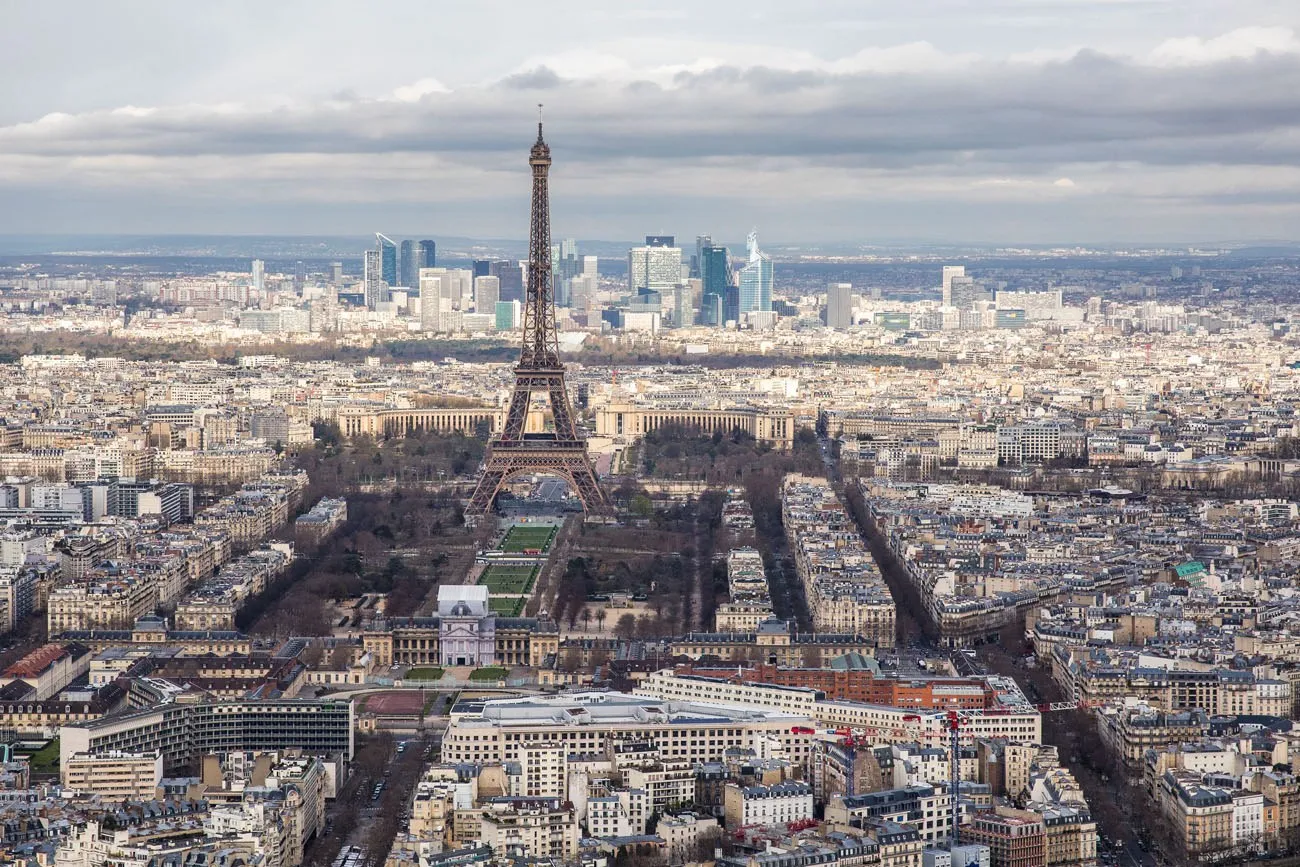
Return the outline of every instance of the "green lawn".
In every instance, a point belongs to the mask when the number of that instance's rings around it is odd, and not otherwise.
[[[517,617],[521,615],[527,600],[521,597],[489,597],[489,606],[492,611],[501,616],[508,617]]]
[[[536,549],[546,552],[554,538],[558,528],[553,526],[538,526],[516,525],[510,528],[501,543],[501,550],[510,553],[518,553],[530,549]]]
[[[59,773],[60,753],[59,739],[55,738],[47,745],[29,756],[31,770],[34,775],[47,775]]]
[[[485,667],[476,669],[470,673],[468,680],[478,682],[494,682],[504,679],[507,674],[507,669],[500,667]]]
[[[416,667],[408,670],[406,674],[406,679],[411,680],[434,681],[441,679],[444,673],[443,668],[431,667]]]
[[[539,570],[538,566],[512,566],[493,564],[484,570],[477,583],[488,588],[490,595],[513,594],[525,594],[531,591],[534,581]]]

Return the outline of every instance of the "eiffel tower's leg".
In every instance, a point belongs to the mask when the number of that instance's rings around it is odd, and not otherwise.
[[[557,440],[577,440],[577,434],[570,407],[563,377],[558,375],[549,382],[549,396]]]
[[[480,516],[488,514],[498,491],[505,478],[506,472],[504,468],[492,465],[492,460],[489,456],[488,461],[465,510],[466,515]]]
[[[531,397],[531,390],[525,383],[517,383],[511,398],[504,427],[499,438],[506,441],[516,441],[522,439]]]
[[[571,460],[566,473],[588,514],[609,514],[612,510],[596,478],[593,467],[584,454]]]

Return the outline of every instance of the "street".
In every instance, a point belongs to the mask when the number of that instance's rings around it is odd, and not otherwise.
[[[334,864],[342,854],[347,867],[378,867],[384,863],[394,839],[408,826],[411,797],[425,766],[439,757],[443,731],[439,729],[420,736],[393,737],[385,731],[368,738],[357,749],[350,774],[333,803],[328,806],[325,832],[310,845],[305,863],[311,867],[323,867]]]

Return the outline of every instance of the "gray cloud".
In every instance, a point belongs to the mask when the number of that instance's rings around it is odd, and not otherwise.
[[[901,166],[980,161],[1031,166],[1076,161],[1224,162],[1235,164],[1277,164],[1300,153],[1300,53],[1174,69],[1158,68],[1084,52],[1066,61],[1040,65],[978,64],[957,72],[937,74],[834,73],[729,67],[675,75],[671,89],[640,80],[627,83],[564,80],[544,66],[481,88],[425,95],[415,102],[363,99],[252,110],[187,106],[53,116],[0,129],[0,152],[52,158],[111,155],[171,156],[428,152],[472,160],[519,151],[535,100],[550,101],[551,133],[570,160],[768,158],[835,159],[837,165]]]
[[[506,89],[529,90],[547,90],[559,88],[565,83],[562,78],[554,71],[544,66],[540,66],[530,71],[509,76],[501,81],[500,86]]]
[[[1143,50],[1023,43],[978,52],[904,39],[881,48],[845,45],[834,55],[818,54],[794,19],[768,33],[785,44],[694,43],[666,31],[695,24],[673,13],[606,21],[597,10],[574,26],[607,30],[612,35],[533,57],[475,83],[428,68],[379,90],[324,77],[321,93],[250,88],[242,71],[227,91],[208,80],[189,99],[117,100],[0,122],[0,194],[19,206],[0,218],[0,231],[56,230],[61,207],[75,223],[114,199],[142,226],[149,204],[188,213],[177,230],[241,230],[240,222],[299,212],[301,222],[256,231],[304,231],[309,209],[314,231],[351,231],[386,205],[409,220],[421,207],[448,234],[509,234],[536,102],[544,102],[557,168],[557,221],[567,193],[580,233],[635,236],[651,221],[720,219],[749,224],[764,214],[770,235],[796,240],[864,238],[905,218],[933,236],[961,240],[982,206],[1009,234],[1030,229],[1063,240],[1141,216],[1147,235],[1186,230],[1193,215],[1209,234],[1239,237],[1268,230],[1300,234],[1300,38],[1265,12],[1289,7],[1263,2],[1233,29],[1194,36],[1150,30]],[[1146,21],[1168,5],[1156,3],[1008,0],[984,12],[1025,33],[1085,20]],[[624,29],[665,28],[654,40],[622,38]],[[930,5],[960,19],[963,5],[937,0]],[[1048,222],[1015,218],[1016,211],[1051,215]],[[832,39],[862,32],[846,25]]]

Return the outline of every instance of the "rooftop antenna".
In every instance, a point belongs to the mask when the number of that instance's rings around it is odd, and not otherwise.
[[[542,102],[537,104],[538,112],[539,142],[542,139],[542,130],[543,110],[543,106]]]

